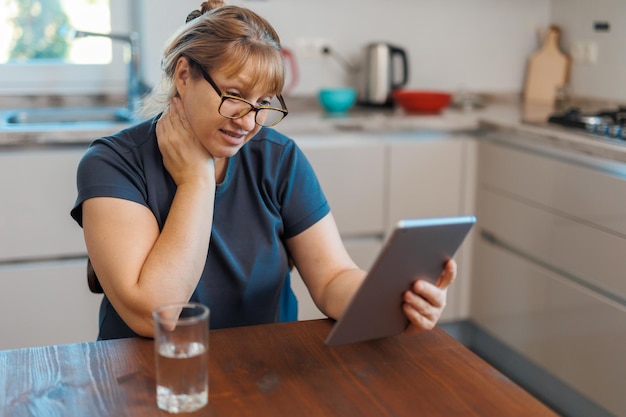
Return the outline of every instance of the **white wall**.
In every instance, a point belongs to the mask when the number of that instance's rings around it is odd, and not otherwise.
[[[573,62],[571,73],[571,82],[572,94],[584,97],[591,97],[615,100],[626,104],[626,0],[552,0],[552,16],[554,23],[560,26],[563,32],[562,43],[564,49],[567,53],[575,42],[595,42],[598,46],[597,64],[593,64],[581,62]],[[610,22],[610,32],[595,32],[593,26],[596,21]]]
[[[179,27],[185,23],[186,16],[190,11],[199,7],[202,1],[194,0],[158,1],[152,0],[134,0],[138,9],[137,16],[140,36],[142,55],[142,72],[147,84],[151,86],[158,84],[160,77],[161,60],[163,49],[168,38]]]
[[[474,91],[493,92],[517,92],[521,90],[527,58],[537,45],[536,29],[549,25],[550,0],[387,0],[383,3],[379,0],[259,0],[227,2],[249,7],[268,19],[276,28],[284,45],[295,52],[300,69],[300,80],[293,95],[313,95],[321,86],[353,84],[339,64],[330,57],[313,58],[305,55],[299,47],[299,39],[328,39],[340,54],[355,62],[360,62],[364,46],[371,41],[386,41],[407,49],[410,61],[409,86],[414,88],[454,90],[463,88]],[[186,14],[202,2],[194,0],[178,0],[174,2],[155,2],[147,0],[137,0],[143,7],[144,69],[148,83],[155,84],[159,77],[160,54],[164,43],[173,30],[185,21]]]

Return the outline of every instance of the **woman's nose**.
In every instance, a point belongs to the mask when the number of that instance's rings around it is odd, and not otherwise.
[[[253,110],[240,118],[236,120],[239,121],[242,128],[243,129],[247,131],[251,131],[255,128],[255,124],[256,112]]]

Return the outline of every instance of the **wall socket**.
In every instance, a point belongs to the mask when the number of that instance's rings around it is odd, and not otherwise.
[[[599,48],[597,42],[589,41],[575,41],[571,43],[570,53],[571,57],[574,62],[578,63],[595,64],[598,62]]]
[[[314,58],[322,57],[326,55],[324,51],[325,48],[331,47],[331,43],[328,39],[320,38],[301,38],[296,40],[296,44],[300,53],[305,57]]]

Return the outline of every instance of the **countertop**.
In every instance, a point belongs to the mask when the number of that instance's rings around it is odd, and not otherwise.
[[[317,134],[323,135],[347,132],[366,132],[379,133],[384,132],[426,130],[455,132],[456,131],[475,131],[478,127],[478,117],[480,113],[465,112],[449,109],[438,115],[406,115],[399,109],[354,108],[347,115],[337,116],[327,116],[314,99],[306,97],[286,100],[291,113],[277,126],[278,130],[290,136]],[[0,145],[66,144],[71,143],[88,143],[99,137],[113,133],[128,126],[128,123],[102,123],[54,125],[31,125],[15,126],[0,123]],[[0,121],[5,119],[6,111],[0,110]]]
[[[502,137],[522,135],[529,143],[569,150],[620,162],[626,162],[626,142],[601,139],[586,133],[543,123],[553,109],[540,106],[525,106],[515,99],[492,100],[483,109],[465,110],[449,108],[436,115],[407,115],[400,109],[378,109],[355,107],[346,116],[327,116],[313,98],[303,98],[288,98],[287,103],[290,110],[289,116],[277,126],[277,130],[295,138],[303,136],[321,136],[338,135],[346,132],[359,134],[399,132],[432,131],[454,133],[474,133],[484,131],[493,131],[503,133]],[[95,123],[87,125],[47,125],[18,127],[0,124],[0,146],[19,146],[73,144],[86,144],[99,137],[113,133],[130,125],[123,123],[110,124],[104,123]],[[0,109],[0,120],[4,120],[4,112]]]

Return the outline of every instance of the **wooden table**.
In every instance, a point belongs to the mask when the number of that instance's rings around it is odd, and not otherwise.
[[[440,329],[415,335],[403,335],[374,341],[329,348],[322,343],[332,325],[330,319],[216,330],[210,331],[210,404],[195,415],[212,416],[272,416],[483,416],[556,416],[552,411]],[[4,416],[135,416],[170,415],[156,408],[153,341],[146,339],[126,339],[122,340],[0,351],[0,414]]]

